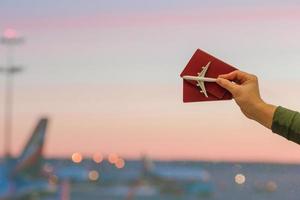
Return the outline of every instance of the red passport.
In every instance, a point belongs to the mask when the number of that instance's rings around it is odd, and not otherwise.
[[[205,78],[216,78],[220,75],[229,73],[237,69],[236,68],[203,51],[199,49],[197,49],[185,68],[180,75],[181,77],[186,76],[192,76],[196,77],[200,75],[205,67],[207,67],[206,72],[204,72]],[[195,80],[183,80],[183,101],[186,102],[210,101],[223,100],[228,100],[232,99],[232,95],[225,89],[221,87],[215,82],[203,82],[207,94],[205,95],[201,89],[199,83]]]

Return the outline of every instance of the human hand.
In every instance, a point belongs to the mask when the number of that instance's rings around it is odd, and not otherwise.
[[[232,94],[234,99],[239,106],[244,115],[249,118],[257,121],[266,127],[271,128],[272,120],[276,107],[272,105],[265,103],[262,99],[260,95],[259,89],[258,78],[254,75],[244,72],[237,70],[230,73],[221,75],[217,79],[217,83],[222,87],[228,90]]]

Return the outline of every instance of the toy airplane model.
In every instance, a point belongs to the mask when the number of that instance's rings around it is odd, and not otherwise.
[[[198,76],[183,76],[182,78],[186,80],[192,80],[197,81],[197,86],[199,86],[201,90],[199,91],[202,93],[208,98],[207,92],[206,91],[204,82],[216,82],[216,79],[215,78],[211,78],[205,77],[205,75],[209,66],[211,62],[210,61],[205,65],[207,66],[202,67],[202,70],[199,74],[198,72]]]

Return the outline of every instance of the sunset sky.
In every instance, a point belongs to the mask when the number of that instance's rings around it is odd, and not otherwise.
[[[24,72],[16,76],[16,86],[14,114],[13,151],[17,155],[40,116],[49,116],[51,122],[45,152],[49,156],[68,156],[73,152],[81,152],[88,156],[97,151],[106,154],[113,152],[132,158],[137,158],[143,153],[157,159],[191,159],[300,162],[300,146],[278,136],[256,123],[245,118],[233,101],[212,102],[184,104],[182,100],[182,82],[179,75],[196,49],[201,48],[240,69],[259,76],[262,96],[268,102],[300,111],[300,4],[295,1],[242,1],[235,0],[219,2],[207,0],[166,1],[152,0],[118,0],[114,1],[94,0],[89,1],[83,0],[38,1],[32,0],[1,0],[0,5],[0,32],[8,28],[13,28],[26,38],[26,43],[16,49],[15,63],[25,66]],[[3,114],[4,76],[0,75],[0,148],[0,153],[3,154]],[[3,44],[0,48],[0,67],[5,65],[5,49]]]

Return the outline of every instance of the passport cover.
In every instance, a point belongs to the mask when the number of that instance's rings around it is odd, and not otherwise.
[[[205,52],[199,49],[197,49],[185,68],[180,75],[181,77],[189,75],[190,76],[197,76],[201,72],[203,67],[209,62],[211,63],[204,77],[211,78],[216,78],[220,75],[229,73],[237,69],[234,67]],[[212,82],[205,82],[205,87],[208,94],[208,98],[204,96],[199,87],[196,84],[198,83],[195,81],[187,80],[183,80],[183,102],[190,102],[209,101],[224,100],[228,100],[232,99],[232,95],[225,89],[220,86],[216,83]]]

